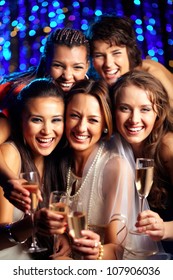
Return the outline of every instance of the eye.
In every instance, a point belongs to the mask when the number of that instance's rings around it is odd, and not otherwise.
[[[93,123],[98,123],[99,121],[98,120],[94,118],[90,118],[89,121]]]
[[[71,112],[70,117],[74,119],[79,119],[80,117],[78,114],[72,113]]]
[[[37,123],[42,122],[42,119],[38,117],[33,117],[29,120],[31,120],[31,122]]]
[[[74,69],[81,70],[82,69],[83,71],[84,67],[80,66],[74,66]]]
[[[63,117],[55,117],[57,118],[53,118],[52,121],[54,123],[58,122],[62,122],[63,121]]]
[[[118,109],[123,112],[129,112],[130,110],[130,108],[128,106],[122,105],[121,106],[120,105]]]
[[[62,65],[58,63],[54,63],[53,62],[52,67],[59,68],[63,68],[63,65]]]
[[[150,107],[144,107],[140,110],[143,112],[149,112],[153,109]]]
[[[103,54],[99,53],[95,54],[94,53],[93,58],[95,58],[103,57]]]
[[[115,55],[118,55],[122,53],[119,49],[118,51],[115,51],[111,54]]]

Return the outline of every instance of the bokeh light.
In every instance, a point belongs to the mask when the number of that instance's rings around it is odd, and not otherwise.
[[[97,1],[81,0],[76,1],[38,0],[0,0],[0,79],[4,75],[14,71],[24,71],[30,67],[38,64],[45,42],[47,35],[56,28],[69,27],[79,29],[86,32],[90,23],[96,18],[105,13],[113,13],[122,16],[122,15],[129,16],[134,22],[134,28],[139,46],[142,51],[143,58],[149,58],[160,62],[173,72],[173,0],[142,0],[144,1],[134,0],[125,1],[117,0]]]

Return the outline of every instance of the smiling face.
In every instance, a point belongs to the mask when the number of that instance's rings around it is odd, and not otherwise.
[[[23,136],[26,142],[30,147],[35,158],[38,156],[46,156],[50,154],[55,148],[59,142],[62,136],[64,127],[64,104],[62,99],[58,97],[40,97],[36,98],[31,98],[27,103],[25,107],[25,111],[23,112],[22,119],[22,124]]]
[[[76,81],[84,79],[87,72],[88,71],[89,63],[87,60],[87,50],[85,46],[78,46],[68,47],[64,45],[54,45],[54,51],[53,56],[50,67],[50,74],[53,78],[61,87],[64,91],[69,91],[73,85]]]
[[[118,78],[130,70],[129,61],[126,46],[118,46],[114,44],[111,47],[110,44],[100,40],[97,41],[94,41],[93,58],[92,56],[93,65],[95,69],[98,73],[108,84],[109,85],[111,85],[116,82]]]
[[[130,143],[134,151],[138,152],[142,149],[144,141],[150,134],[154,126],[157,116],[157,115],[153,108],[153,105],[150,100],[146,91],[145,90],[133,85],[127,85],[129,86],[124,88],[118,95],[116,99],[115,113],[116,127],[119,132],[125,139],[129,143]]]
[[[94,149],[96,144],[100,139],[103,131],[104,123],[103,113],[102,112],[99,103],[95,97],[88,94],[79,94],[74,95],[67,106],[66,119],[66,136],[71,147],[77,152],[84,152],[87,156]]]

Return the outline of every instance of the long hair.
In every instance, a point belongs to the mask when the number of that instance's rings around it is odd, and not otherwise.
[[[141,89],[145,90],[150,101],[151,101],[153,109],[156,112],[157,116],[153,129],[150,134],[145,140],[145,145],[143,151],[143,156],[146,157],[154,158],[155,162],[155,166],[154,183],[151,191],[150,198],[152,203],[158,206],[164,206],[164,203],[166,191],[166,185],[170,183],[166,177],[167,171],[166,173],[165,167],[160,155],[160,149],[164,136],[169,132],[173,132],[173,113],[170,106],[168,94],[167,93],[161,82],[152,75],[144,71],[133,70],[125,74],[120,78],[118,80],[112,88],[111,92],[113,104],[113,112],[116,107],[116,101],[119,95],[121,95],[122,91],[129,86],[133,85]],[[114,124],[116,121],[114,118]]]
[[[22,118],[22,114],[25,110],[30,99],[34,99],[41,97],[50,97],[50,96],[59,98],[63,100],[63,92],[61,88],[54,84],[53,79],[43,78],[39,78],[41,79],[36,79],[23,88],[14,101],[12,105],[9,109],[10,113],[10,120],[12,129],[11,136],[12,142],[13,140],[18,149],[21,156],[22,163],[21,170],[23,172],[34,171],[38,171],[36,167],[33,159],[33,155],[32,151],[25,141],[23,137],[23,131],[21,122]],[[64,140],[62,136],[62,139],[53,152],[48,156],[44,158],[44,168],[47,172],[44,172],[43,185],[42,194],[44,199],[44,203],[48,206],[48,199],[51,187],[57,188],[57,178],[56,163],[58,154],[60,149],[62,148]]]

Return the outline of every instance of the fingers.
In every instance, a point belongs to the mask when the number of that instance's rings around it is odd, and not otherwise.
[[[45,208],[43,208],[36,212],[35,218],[37,227],[37,230],[40,234],[45,235],[63,234],[65,231],[67,227],[67,223],[64,219],[64,216],[62,215],[57,214]]]
[[[153,240],[158,241],[162,239],[164,235],[164,223],[163,221],[158,214],[150,210],[146,210],[148,211],[143,211],[143,212],[139,214],[137,223],[134,225],[136,226],[138,231],[140,232],[144,232],[149,235]]]
[[[80,233],[84,236],[84,238],[76,239],[74,239],[73,249],[83,254],[84,259],[93,260],[97,259],[97,258],[99,254],[99,249],[101,244],[100,241],[100,236],[97,234],[89,230],[84,230]]]

